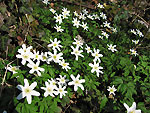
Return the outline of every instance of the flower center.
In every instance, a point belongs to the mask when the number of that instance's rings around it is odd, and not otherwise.
[[[52,88],[48,87],[47,90],[48,92],[52,92]]]
[[[57,56],[55,55],[53,57],[56,61]]]
[[[43,60],[46,60],[47,57],[46,56],[42,56]]]
[[[96,66],[93,68],[96,70],[99,68]]]
[[[96,53],[97,58],[98,57],[98,53]]]
[[[35,58],[38,59],[38,55],[36,55]]]
[[[29,57],[29,55],[25,54],[23,56],[24,59],[28,59]]]
[[[34,70],[37,70],[38,68],[38,66],[34,66]]]
[[[75,51],[75,54],[78,54],[79,52],[80,51]]]
[[[12,67],[11,69],[12,71],[16,71],[17,70],[16,67]]]
[[[26,94],[28,94],[32,91],[28,88],[26,88],[25,91]]]
[[[56,85],[56,82],[51,83],[54,85]]]
[[[135,113],[135,110],[134,110],[129,113]]]
[[[114,90],[112,89],[110,89],[110,92],[114,92]]]
[[[58,45],[55,43],[52,45],[56,47]],[[60,28],[59,29],[60,31]]]
[[[68,65],[65,63],[63,63],[64,68],[66,66]]]
[[[64,83],[66,81],[63,79],[61,79],[61,82]]]
[[[61,89],[59,89],[59,92],[62,93],[64,91]]]
[[[78,79],[77,81],[76,79],[75,84],[80,84]]]

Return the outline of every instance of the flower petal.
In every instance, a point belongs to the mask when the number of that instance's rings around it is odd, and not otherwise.
[[[129,106],[125,103],[124,102],[124,106],[127,110],[128,112],[129,110]]]
[[[28,87],[29,85],[28,80],[26,79],[24,79],[24,83],[25,87]]]
[[[28,95],[26,96],[28,104],[31,104],[32,100],[32,99],[31,95]]]
[[[21,85],[17,85],[17,88],[22,91],[23,90],[23,86]]]
[[[30,86],[31,89],[33,89],[37,86],[37,82],[33,82]]]
[[[40,96],[40,93],[34,90],[30,93],[34,96]]]
[[[25,97],[26,96],[22,94],[24,93],[20,93],[17,97],[18,101],[19,100]]]

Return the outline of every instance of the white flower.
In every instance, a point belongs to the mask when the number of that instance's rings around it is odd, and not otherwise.
[[[44,52],[44,54],[42,51],[41,56],[41,60],[43,61],[47,61],[48,57],[47,54],[48,56],[48,52]]]
[[[40,93],[34,90],[33,89],[37,86],[37,82],[34,82],[29,86],[28,80],[26,79],[24,79],[24,87],[21,85],[17,85],[17,88],[22,91],[17,97],[18,101],[19,100],[25,97],[27,98],[28,105],[29,104],[31,104],[32,99],[32,95],[35,96],[40,96]]]
[[[77,18],[73,18],[73,19],[72,23],[73,21],[73,26],[76,26],[78,29],[80,25],[80,21],[78,20],[77,19]]]
[[[24,52],[23,50],[20,54],[16,55],[17,58],[21,58],[22,59],[21,63],[23,64],[21,65],[25,65],[28,60],[28,62],[31,61],[31,58],[33,58],[33,53],[28,51],[29,52]]]
[[[111,50],[113,52],[117,51],[117,49],[115,49],[116,45],[109,44],[111,45],[107,44],[108,48],[108,50]]]
[[[57,26],[57,24],[54,28],[58,31],[56,32],[63,32],[64,30],[65,29],[61,29],[61,26]]]
[[[53,42],[50,38],[51,44],[48,44],[48,47],[53,47],[53,50],[56,49],[60,51],[60,48],[62,48],[62,44],[61,46],[60,43],[62,41],[58,40],[58,42],[56,37]]]
[[[79,18],[80,19],[85,20],[86,19],[85,14],[80,13]]]
[[[103,36],[99,35],[98,37],[103,40]]]
[[[102,31],[102,35],[106,37],[108,39],[109,36],[106,32]]]
[[[141,37],[145,36],[141,33],[143,32],[141,32],[137,29],[136,28],[137,34]]]
[[[53,17],[57,20],[55,21],[60,23],[59,24],[63,23],[62,22],[62,15],[60,13],[59,15],[55,14],[57,15]]]
[[[48,9],[54,14],[55,14],[56,10],[55,10],[51,8],[52,9]]]
[[[56,86],[57,83],[55,79],[51,78],[52,79],[47,81],[51,84],[49,85],[53,85],[51,86],[55,88],[54,89],[58,86]]]
[[[137,55],[138,55],[137,51],[133,49],[130,49],[131,54],[136,56]]]
[[[64,97],[67,92],[66,90],[65,92],[66,86],[62,87],[60,84],[59,87],[56,87],[56,95],[60,94],[60,98],[62,98],[63,95]]]
[[[114,84],[111,88],[109,85],[107,90],[109,91],[109,95],[113,94],[114,95],[116,94],[114,92],[118,90],[116,88],[115,90]]]
[[[40,54],[39,55],[39,51],[35,52],[37,51],[33,50],[33,54],[34,52],[33,57],[33,61],[38,60],[36,61],[40,61],[42,58]]]
[[[47,97],[49,95],[53,97],[56,97],[53,95],[57,92],[53,90],[56,88],[54,87],[52,87],[54,86],[46,81],[45,83],[46,87],[41,87],[41,89],[45,90],[44,97]]]
[[[82,22],[82,25],[81,26],[85,29],[83,30],[88,30],[88,28],[87,23]]]
[[[69,63],[65,63],[64,59],[59,63],[62,67],[62,68],[66,70],[67,71],[69,70],[67,69],[71,69],[69,66],[68,67]]]
[[[84,89],[84,88],[82,84],[80,84],[85,82],[85,79],[83,79],[79,80],[80,76],[79,73],[76,78],[75,76],[71,74],[71,76],[69,77],[71,77],[73,81],[69,82],[68,85],[74,85],[74,91],[77,91],[79,86],[83,91]]]
[[[83,9],[82,11],[86,16],[88,13],[89,12],[85,9]]]
[[[103,8],[105,7],[99,3],[98,2],[97,7],[102,9]]]
[[[131,41],[137,45],[139,42],[139,40],[133,40]]]
[[[106,23],[108,22],[106,21],[102,24],[104,24],[104,27],[106,27],[110,28],[110,23]]]
[[[48,1],[50,0],[43,0],[42,2],[47,5],[48,4],[50,3]]]
[[[22,48],[18,49],[18,52],[21,53],[26,52],[30,52],[30,51],[32,48],[32,46],[29,46],[28,49],[24,43],[22,46]]]
[[[85,57],[81,54],[83,51],[84,50],[79,50],[79,46],[78,45],[75,49],[72,45],[71,47],[73,50],[74,51],[70,53],[73,54],[76,56],[76,60],[78,60],[78,56]]]
[[[94,20],[93,15],[88,15],[87,17],[92,20]]]
[[[94,52],[92,54],[93,57],[95,57],[94,60],[97,61],[97,59],[99,63],[100,61],[100,57],[103,57],[103,55],[98,53],[101,51],[98,49],[96,50],[94,47]]]
[[[100,17],[104,18],[102,19],[107,19],[106,14],[105,15],[102,11],[100,14]]]
[[[8,70],[12,72],[13,72],[13,74],[17,73],[16,70],[19,70],[19,66],[11,66],[11,65],[6,69]]]
[[[54,54],[53,54],[50,52],[47,53],[51,56],[48,60],[49,61],[54,61],[56,63],[60,63],[62,61],[59,59],[63,59],[63,57],[60,57],[64,54],[62,53],[57,54],[57,50],[55,48],[54,50]]]
[[[81,41],[74,38],[75,42],[71,43],[74,44],[79,47],[84,48],[82,47],[83,43]]]
[[[74,13],[74,15],[78,17],[79,16],[77,12],[76,11],[72,12]]]
[[[103,69],[104,68],[98,65],[100,64],[95,62],[97,61],[94,61],[94,64],[90,63],[89,62],[89,66],[92,68],[91,72],[94,73],[96,71],[98,77],[99,77],[99,73],[103,74],[103,72],[99,69]]]
[[[92,53],[92,51],[90,47],[86,44],[86,48],[85,48],[87,51],[87,53]]]
[[[70,11],[66,10],[68,9],[66,8],[61,9],[63,10],[62,15],[63,13],[63,19],[65,18],[69,18],[66,16],[70,16]]]
[[[117,29],[112,27],[111,26],[111,30],[115,33],[117,32]]]
[[[129,109],[129,106],[125,103],[124,102],[124,106],[127,110],[127,113],[141,113],[141,110],[136,110],[136,103],[134,101],[132,105]]]
[[[65,74],[63,78],[61,74],[60,76],[59,74],[60,78],[57,78],[55,79],[59,81],[58,84],[62,85],[66,84],[66,80],[67,82],[66,78],[65,80],[66,76]]]
[[[92,16],[96,19],[100,20],[100,17],[96,14],[95,14]]]
[[[136,31],[133,29],[131,29],[131,33],[132,33],[136,35],[137,35]]]
[[[32,69],[28,72],[32,74],[33,73],[36,71],[39,77],[40,76],[41,76],[40,70],[41,71],[43,72],[44,70],[44,68],[39,67],[40,61],[37,61],[36,64],[32,61],[31,61],[26,65],[30,68]]]

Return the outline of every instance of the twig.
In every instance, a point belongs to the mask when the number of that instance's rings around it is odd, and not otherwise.
[[[4,85],[5,80],[7,73],[7,69],[9,65],[13,63],[16,59],[15,60],[11,62],[8,64],[7,63],[6,69],[3,80],[1,84]]]

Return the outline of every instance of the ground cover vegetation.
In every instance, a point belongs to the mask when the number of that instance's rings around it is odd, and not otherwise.
[[[144,0],[129,1],[125,0],[120,1],[114,0],[104,0],[102,1],[94,0],[25,0],[0,0],[0,84],[0,112],[5,113],[9,112],[14,113],[99,113],[150,113],[150,28],[150,16],[148,13],[150,10],[150,5],[148,1]]]

